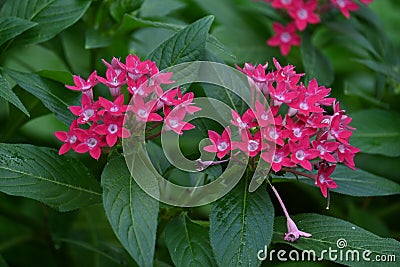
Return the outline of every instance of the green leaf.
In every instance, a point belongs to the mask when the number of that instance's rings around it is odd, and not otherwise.
[[[51,80],[59,82],[63,84],[72,84],[74,83],[73,79],[73,75],[69,72],[65,71],[51,70],[41,70],[36,73],[39,75],[43,78],[51,79]]]
[[[242,181],[228,194],[213,204],[210,217],[210,239],[216,260],[219,266],[259,266],[261,262],[257,260],[257,252],[270,242],[272,237],[274,212],[273,206],[266,190],[261,187],[253,193],[248,193],[248,183],[247,179],[242,179]]]
[[[168,167],[172,165],[171,164],[166,157],[161,147],[155,143],[151,141],[150,141],[146,143],[146,149],[150,159],[154,167],[158,172],[159,174],[163,174]]]
[[[160,29],[166,29],[171,30],[177,32],[186,27],[182,25],[163,22],[149,20],[138,18],[129,14],[125,14],[122,21],[120,28],[118,29],[119,33],[124,33],[138,29],[142,28],[149,27]],[[215,51],[219,53],[225,54],[228,58],[232,59],[232,52],[228,50],[226,46],[224,46],[213,34],[208,34],[207,43],[207,47],[211,48]]]
[[[342,45],[344,45],[358,54],[357,50],[363,49],[373,55],[377,58],[381,58],[381,57],[369,40],[358,30],[357,31],[357,26],[353,20],[341,20],[343,21],[329,22],[326,25],[332,30],[342,34],[346,37],[343,40]]]
[[[57,150],[43,147],[38,147],[26,144],[0,144],[0,191],[7,194],[31,198],[42,202],[61,211],[70,211],[84,206],[101,202],[101,190],[99,185],[86,167],[78,160],[64,156],[59,156]]]
[[[8,265],[1,255],[0,256],[0,267],[8,267]]]
[[[305,31],[302,35],[301,50],[302,60],[306,74],[307,80],[309,81],[315,77],[320,85],[329,86],[334,80],[334,73],[332,65],[328,58],[316,47],[312,44],[311,35]]]
[[[141,17],[147,18],[152,17],[162,17],[167,15],[172,12],[185,6],[185,4],[178,0],[165,0],[161,1],[157,0],[145,0],[142,5],[140,9],[140,13]]]
[[[68,125],[72,122],[75,117],[68,109],[69,106],[74,105],[80,105],[80,100],[81,94],[72,91],[67,89],[61,84],[39,76],[40,75],[24,73],[8,69],[5,69],[6,74],[7,74],[22,88],[32,94],[36,97],[51,111],[55,113],[56,117],[66,124]]]
[[[349,266],[399,266],[394,262],[379,262],[375,261],[377,255],[383,256],[394,255],[397,263],[400,259],[400,243],[394,239],[386,238],[382,238],[355,225],[343,220],[331,217],[315,214],[299,214],[292,217],[299,229],[312,234],[312,238],[301,238],[295,242],[291,243],[284,241],[282,237],[284,232],[287,232],[286,227],[286,222],[284,217],[277,217],[275,221],[275,229],[273,242],[285,243],[301,250],[315,251],[317,257],[323,256],[324,259],[329,260]],[[340,239],[344,239],[348,245],[343,248],[337,247]],[[358,253],[360,261],[353,260],[352,255],[356,256]],[[328,250],[336,250],[336,252],[332,252],[332,257],[329,256]],[[368,257],[371,261],[364,260],[363,253]],[[347,254],[349,260],[346,260],[346,252]],[[288,253],[284,256],[288,258]],[[368,254],[368,250],[372,252]],[[336,259],[332,258],[336,255]]]
[[[101,32],[97,30],[92,29],[88,29],[86,32],[85,39],[85,49],[89,49],[100,48],[109,46],[112,42],[114,37],[113,37],[109,34],[105,32]]]
[[[352,170],[347,167],[343,165],[338,165],[335,170],[331,177],[336,182],[338,186],[336,189],[332,189],[333,192],[335,192],[347,195],[363,197],[372,196],[382,196],[400,194],[400,185],[392,181],[387,179],[370,173],[360,169]],[[313,186],[319,191],[318,187],[315,187],[315,182],[308,178],[301,176],[297,177],[290,173],[285,173],[284,179],[298,180],[307,184]],[[280,175],[277,179],[282,178]]]
[[[161,28],[168,29],[176,31],[178,31],[184,28],[185,27],[181,25],[162,22],[143,19],[127,14],[125,14],[122,21],[120,28],[117,30],[121,33],[124,33],[138,29],[146,27]]]
[[[68,244],[73,245],[82,249],[90,251],[107,259],[113,263],[116,263],[118,267],[119,266],[127,265],[127,263],[123,261],[124,252],[127,253],[121,248],[120,252],[117,248],[110,247],[112,246],[107,246],[108,244],[93,245],[93,244],[77,240],[66,238],[59,238],[55,237],[54,240],[57,242],[63,242]]]
[[[382,74],[386,76],[389,76],[396,81],[400,83],[400,74],[399,67],[397,66],[393,66],[383,63],[368,59],[355,59],[355,61],[363,64],[372,70]]]
[[[207,229],[191,221],[186,215],[183,214],[168,223],[165,230],[165,241],[173,262],[174,262],[175,266],[216,266],[216,263],[212,253],[209,238],[209,234]]]
[[[145,193],[137,184],[131,176],[123,158],[117,157],[108,162],[101,176],[103,191],[103,203],[107,217],[116,235],[123,245],[134,259],[140,266],[153,266],[153,257],[154,255],[159,203],[154,199]]]
[[[1,17],[0,20],[0,46],[6,42],[7,41],[19,35],[29,29],[38,24],[36,23],[19,18],[15,17]]]
[[[29,117],[30,115],[29,113],[23,104],[14,92],[13,92],[11,87],[7,80],[0,74],[0,97],[4,98],[7,101],[11,103],[19,109]]]
[[[352,113],[351,116],[353,119],[352,126],[356,128],[350,140],[351,144],[361,149],[362,153],[379,154],[393,157],[400,156],[400,113],[375,109],[370,110],[363,110]]]
[[[136,9],[139,8],[143,0],[115,0],[111,2],[110,11],[111,16],[117,21],[120,22],[124,15],[130,13]]]
[[[214,16],[206,16],[181,30],[165,41],[148,55],[147,58],[156,62],[159,68],[162,69],[184,62],[188,62],[198,60],[203,56],[207,40],[208,32],[211,26]]]
[[[24,44],[32,44],[47,41],[63,30],[70,26],[79,20],[83,15],[85,13],[91,2],[90,0],[8,0],[0,11],[0,17],[4,17],[9,16],[18,17],[37,24],[35,27],[24,33],[21,37]]]

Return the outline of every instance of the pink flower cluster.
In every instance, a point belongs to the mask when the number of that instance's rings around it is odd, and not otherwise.
[[[320,19],[319,15],[330,9],[335,8],[339,9],[342,14],[347,18],[350,18],[350,11],[355,11],[359,9],[359,5],[352,0],[332,0],[328,1],[308,0],[305,1],[301,0],[264,0],[265,2],[269,2],[273,8],[284,10],[288,15],[292,21],[285,26],[277,22],[273,22],[273,28],[275,35],[268,40],[267,44],[271,46],[279,46],[281,53],[285,56],[290,52],[291,46],[297,46],[301,44],[301,39],[299,35],[297,35],[297,30],[301,31],[305,30],[308,24],[316,24],[320,23]],[[359,0],[363,4],[369,4],[374,0]]]
[[[275,173],[282,171],[300,174],[313,179],[316,185],[320,187],[322,194],[327,197],[328,188],[337,188],[336,184],[330,177],[338,163],[343,163],[351,169],[355,169],[353,157],[359,150],[348,143],[354,129],[348,125],[352,119],[346,115],[334,98],[328,98],[331,89],[319,85],[315,79],[311,80],[307,86],[300,82],[301,74],[295,72],[294,66],[290,65],[283,67],[274,58],[275,71],[265,72],[268,64],[254,66],[248,63],[238,69],[248,76],[250,82],[261,90],[264,97],[255,100],[254,108],[250,108],[241,115],[232,109],[231,126],[226,127],[221,135],[210,129],[209,138],[213,144],[203,148],[209,152],[216,152],[219,159],[223,158],[232,150],[239,149],[254,158],[258,157],[271,164],[271,168]],[[231,141],[231,127],[238,129],[241,138],[240,142]],[[305,172],[295,171],[298,166],[310,172],[313,167],[319,170],[317,175]],[[276,149],[274,154],[262,152],[269,151],[271,142],[275,144]],[[324,107],[331,107],[333,111],[330,115],[325,111]],[[260,99],[266,99],[265,103],[261,103]]]
[[[127,112],[133,112],[136,122],[153,123],[161,124],[163,121],[166,125],[165,130],[171,130],[181,135],[184,130],[189,130],[195,127],[191,124],[183,121],[186,113],[192,114],[201,108],[194,106],[192,101],[195,96],[190,92],[182,95],[179,87],[164,92],[161,87],[162,84],[171,84],[172,73],[160,73],[155,63],[149,60],[141,61],[137,55],[128,55],[124,63],[114,57],[110,63],[103,61],[107,68],[105,77],[99,76],[95,70],[86,80],[74,74],[74,85],[65,85],[69,89],[82,92],[81,106],[70,106],[69,110],[77,117],[71,124],[68,132],[62,131],[55,132],[55,136],[64,143],[59,150],[59,154],[64,154],[71,149],[79,153],[89,152],[92,158],[99,159],[103,147],[113,147],[117,142],[119,138],[128,138],[131,134],[129,130],[123,127],[124,119]],[[113,101],[101,97],[94,101],[93,90],[99,82],[107,86]],[[126,96],[128,96],[129,104],[125,104]],[[159,136],[160,132],[151,136],[153,137]]]

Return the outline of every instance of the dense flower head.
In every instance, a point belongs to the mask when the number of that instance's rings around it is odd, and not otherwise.
[[[291,47],[300,45],[301,39],[297,32],[298,31],[303,31],[307,28],[309,24],[317,24],[321,22],[320,17],[327,11],[333,9],[339,10],[348,20],[351,16],[350,12],[358,11],[359,5],[355,0],[326,0],[322,1],[314,0],[264,0],[264,2],[268,2],[274,8],[283,11],[287,18],[289,18],[289,23],[285,25],[275,22],[273,24],[273,30],[276,34],[266,41],[269,46],[279,46],[280,48],[281,54],[285,56],[289,54]],[[374,1],[372,0],[360,0],[359,3],[366,5]]]
[[[219,159],[226,157],[230,151],[241,151],[254,160],[263,160],[270,164],[273,172],[291,172],[298,173],[297,169],[302,169],[307,177],[312,178],[320,189],[324,197],[327,197],[328,189],[337,187],[331,176],[337,164],[343,164],[354,170],[354,156],[359,150],[348,143],[354,129],[350,126],[351,118],[344,113],[336,99],[329,97],[331,89],[318,84],[317,80],[313,79],[306,85],[299,81],[303,74],[296,73],[294,66],[288,65],[283,67],[274,58],[275,71],[267,72],[266,68],[267,64],[254,66],[247,62],[243,68],[236,67],[248,77],[250,84],[257,84],[262,89],[262,97],[254,93],[253,105],[241,114],[232,109],[230,124],[221,135],[213,130],[208,132],[209,138],[212,144],[203,149],[209,152],[216,152]],[[267,152],[275,147],[275,152],[271,157]],[[231,141],[230,136],[237,135],[239,140]],[[318,169],[318,174],[308,173],[314,169]],[[329,106],[330,114],[324,109]]]
[[[133,114],[132,123],[165,123],[164,131],[171,130],[180,134],[195,127],[191,124],[184,121],[185,115],[194,113],[200,110],[194,103],[194,95],[191,91],[183,94],[180,88],[173,88],[164,92],[160,85],[174,83],[171,79],[173,73],[160,73],[156,63],[149,60],[141,61],[137,55],[128,55],[124,62],[114,56],[111,61],[102,60],[106,68],[105,77],[101,76],[95,70],[86,80],[77,75],[73,75],[74,85],[66,85],[67,89],[82,92],[80,105],[69,107],[70,112],[74,114],[77,118],[71,123],[69,131],[59,131],[54,134],[63,143],[58,154],[64,154],[71,149],[78,153],[89,153],[92,158],[99,159],[103,151],[118,144],[118,139],[131,137],[130,131],[124,127],[124,119],[129,112]],[[98,83],[104,84],[109,90],[110,99],[103,97],[105,92],[95,100],[93,89],[102,90],[99,88],[95,88]],[[150,137],[157,137],[161,132],[153,133]]]

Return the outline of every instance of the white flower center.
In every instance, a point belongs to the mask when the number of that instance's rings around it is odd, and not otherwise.
[[[108,132],[112,134],[113,134],[117,133],[118,129],[118,126],[115,124],[110,124],[108,127]]]
[[[306,155],[305,154],[303,150],[298,150],[295,154],[296,158],[299,160],[304,160]]]
[[[291,0],[281,0],[281,3],[284,5],[288,5],[293,1]]]
[[[69,137],[69,142],[70,144],[74,144],[76,142],[77,138],[75,135],[71,135],[73,136]]]
[[[295,128],[293,129],[293,133],[297,138],[298,136],[298,138],[302,136],[302,132],[300,128]]]
[[[280,163],[283,159],[284,158],[280,155],[276,155],[276,153],[273,157],[272,161],[275,163]]]
[[[327,183],[326,182],[324,175],[321,174],[319,177],[319,180],[321,184]]]
[[[219,142],[217,146],[217,149],[220,151],[224,151],[228,148],[228,144],[224,141],[223,142]]]
[[[148,115],[149,114],[147,109],[139,109],[138,111],[138,115],[143,118],[147,117]]]
[[[297,11],[297,16],[302,20],[303,20],[307,19],[308,15],[308,13],[306,9],[302,8]]]
[[[86,109],[85,111],[84,109],[83,116],[84,116],[83,120],[86,121],[90,119],[94,114],[95,113],[93,109]]]
[[[119,110],[118,106],[115,106],[115,105],[109,109],[111,110],[109,111],[114,112],[118,112]]]
[[[250,140],[248,143],[248,150],[251,152],[256,151],[258,149],[259,145],[259,143],[258,142],[254,140]]]
[[[278,138],[279,136],[279,135],[275,130],[271,130],[269,133],[270,138],[274,140]]]
[[[261,119],[265,121],[268,120],[269,117],[267,112],[265,111],[264,111],[261,116]]]
[[[241,128],[246,128],[247,127],[247,123],[243,122],[240,118],[236,118],[238,119],[236,120],[238,124],[238,127]]]
[[[317,149],[320,153],[322,155],[324,155],[326,151],[323,146],[319,145],[318,144]]]
[[[95,147],[96,147],[96,146],[98,142],[95,138],[92,137],[88,139],[87,142],[88,147],[91,149]]]
[[[337,3],[340,8],[344,8],[346,5],[346,4],[344,0],[337,0]]]
[[[171,127],[174,128],[176,128],[180,125],[179,124],[177,119],[170,119],[169,122]]]
[[[345,151],[345,148],[341,143],[338,147],[338,150],[342,153],[346,152]]]
[[[299,106],[302,110],[308,110],[309,108],[308,104],[305,102],[301,102]]]
[[[285,32],[280,35],[280,39],[283,43],[287,43],[291,40],[291,36],[290,33],[286,32]]]

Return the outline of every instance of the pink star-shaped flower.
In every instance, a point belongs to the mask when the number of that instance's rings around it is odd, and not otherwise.
[[[85,80],[79,76],[75,75],[73,77],[74,82],[75,86],[67,85],[66,84],[66,88],[77,91],[81,91],[82,93],[87,95],[92,101],[93,99],[93,87],[98,83],[97,76],[97,72],[93,71],[91,75],[89,76],[87,80]]]
[[[213,144],[208,146],[204,147],[204,150],[208,152],[216,152],[219,159],[223,158],[231,149],[231,143],[230,138],[231,132],[229,126],[227,126],[224,130],[222,134],[220,135],[216,132],[212,130],[208,130],[208,134],[209,138]]]
[[[294,4],[290,7],[289,11],[289,15],[295,20],[295,23],[297,27],[300,31],[302,31],[306,28],[308,23],[313,24],[319,23],[320,21],[319,17],[314,13],[318,5],[318,1],[316,0],[310,0],[305,3],[302,1],[294,1]]]
[[[321,192],[326,199],[328,193],[328,189],[338,188],[337,187],[337,185],[335,181],[330,178],[332,174],[336,167],[336,165],[330,165],[330,166],[323,163],[319,166],[318,173],[316,179],[315,184],[320,187]]]
[[[55,134],[56,138],[65,143],[60,147],[59,151],[59,155],[61,155],[67,153],[71,148],[75,149],[79,142],[78,138],[76,134],[76,129],[80,129],[78,127],[77,120],[74,120],[71,124],[69,130],[69,132],[63,131],[59,131],[55,132]]]
[[[331,0],[331,3],[337,7],[338,7],[342,14],[348,19],[350,18],[350,11],[355,11],[359,9],[359,7],[356,3],[351,0]]]
[[[299,46],[301,42],[300,35],[299,37],[296,33],[297,29],[295,23],[293,22],[289,23],[286,27],[276,22],[273,23],[273,28],[276,34],[267,41],[267,44],[271,46],[279,46],[281,51],[282,55],[287,56],[291,49],[291,46]]]

